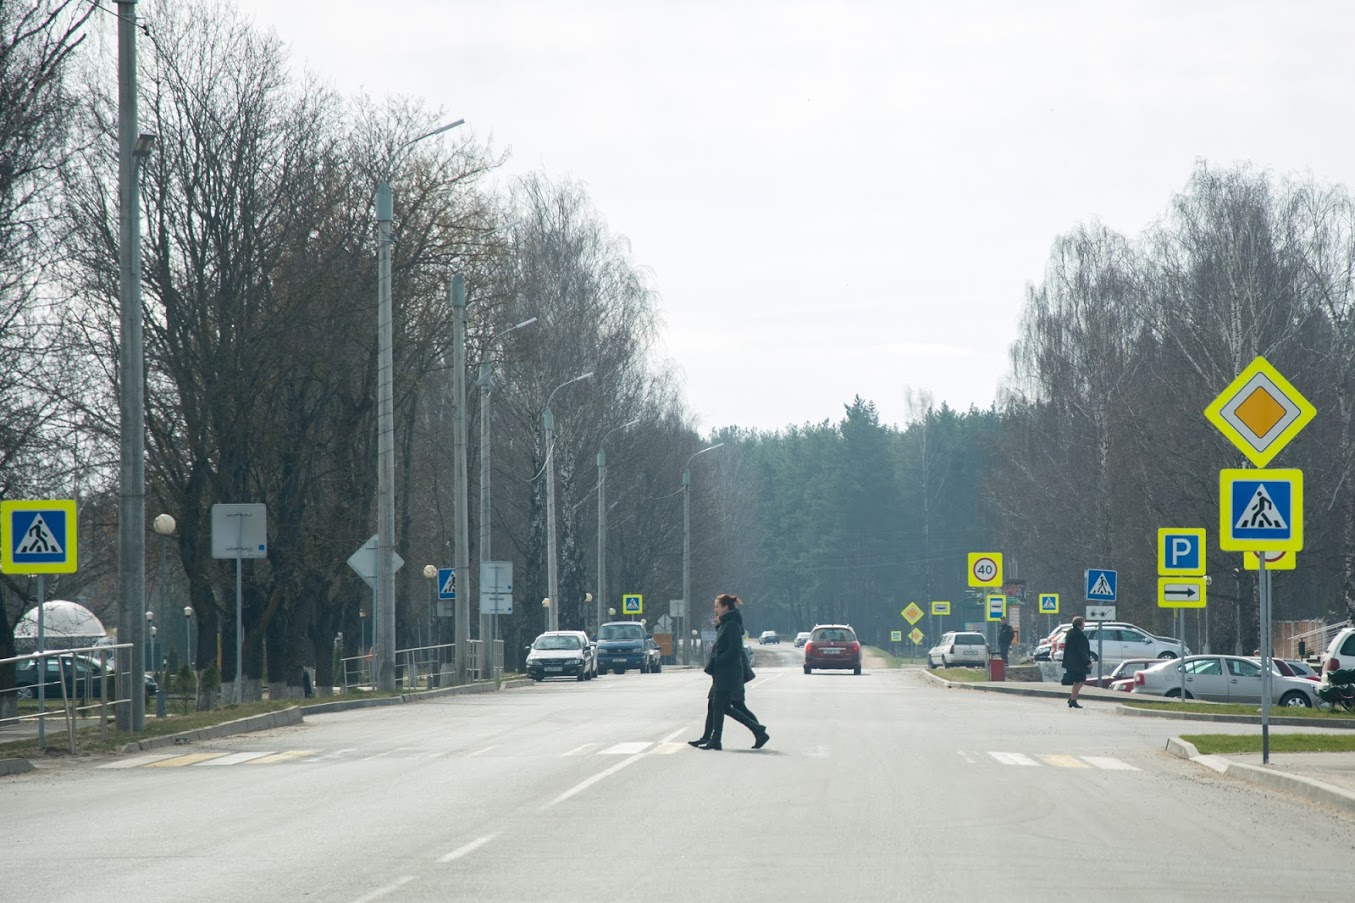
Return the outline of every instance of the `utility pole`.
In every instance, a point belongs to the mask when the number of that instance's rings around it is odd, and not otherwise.
[[[554,422],[553,413],[548,405],[543,414],[546,454],[547,529],[548,597],[551,603],[547,608],[547,631],[558,631],[558,615],[560,603],[558,592],[558,576],[556,534],[556,514],[553,453],[554,437]]]
[[[598,484],[597,518],[598,522],[597,549],[597,572],[598,590],[595,598],[596,620],[596,630],[600,632],[600,628],[603,622],[604,599],[607,595],[606,580],[606,549],[607,541],[606,518],[606,477],[607,473],[605,449],[600,448],[597,454]]]
[[[118,0],[119,168],[119,294],[120,316],[119,371],[120,436],[120,485],[118,532],[119,554],[119,642],[133,645],[118,655],[118,696],[131,702],[117,708],[117,726],[122,731],[139,732],[144,729],[145,709],[144,677],[145,597],[144,345],[142,328],[139,184],[139,150],[149,151],[148,142],[138,141],[136,29],[136,0]]]
[[[451,300],[453,311],[453,334],[452,351],[453,389],[457,412],[454,429],[454,473],[455,537],[454,565],[457,575],[454,634],[457,684],[465,684],[468,676],[469,634],[469,542],[467,442],[465,316],[466,298],[465,281],[460,273],[452,277]]]

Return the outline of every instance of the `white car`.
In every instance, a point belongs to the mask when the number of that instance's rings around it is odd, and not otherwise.
[[[802,648],[810,638],[812,634],[806,630],[801,632],[797,633],[794,639],[794,648]]]
[[[1180,653],[1183,645],[1177,640],[1155,636],[1129,622],[1087,622],[1083,628],[1093,654],[1099,651],[1105,666],[1112,666],[1127,659],[1138,658],[1176,659]],[[1061,662],[1066,641],[1066,631],[1055,639],[1051,656],[1052,661]],[[1184,650],[1187,657],[1192,653],[1187,645]]]
[[[1329,673],[1334,671],[1355,668],[1355,627],[1346,627],[1337,633],[1321,656],[1319,670],[1324,678]]]
[[[1258,661],[1245,657],[1228,655],[1188,656],[1181,661],[1168,661],[1135,674],[1132,693],[1176,698],[1180,697],[1184,671],[1185,698],[1260,705],[1262,695],[1261,685],[1262,669]],[[1271,680],[1272,702],[1281,706],[1312,707],[1316,704],[1317,683],[1304,679],[1284,676],[1272,667]]]
[[[961,666],[986,667],[990,657],[988,644],[983,634],[976,632],[953,631],[944,634],[937,645],[928,650],[928,666],[934,668]]]

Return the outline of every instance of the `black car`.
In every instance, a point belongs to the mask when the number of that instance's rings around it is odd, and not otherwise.
[[[625,621],[601,624],[598,640],[597,653],[599,671],[611,670],[618,675],[632,669],[647,672],[649,664],[649,657],[646,647],[647,634],[644,625],[637,622]]]
[[[646,640],[646,663],[648,673],[657,673],[661,672],[662,666],[662,652],[656,641],[651,638]]]
[[[67,697],[75,699],[102,699],[103,682],[97,661],[81,655],[65,655],[45,659],[45,695],[49,701],[62,699],[61,676],[65,677]],[[16,697],[27,700],[38,698],[38,660],[30,659],[16,664]],[[145,674],[146,698],[154,697],[159,690],[157,682],[149,672]],[[111,666],[107,672],[111,686],[116,681]],[[111,692],[116,696],[116,687],[111,687]]]

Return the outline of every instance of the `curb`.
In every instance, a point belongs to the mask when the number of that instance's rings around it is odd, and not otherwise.
[[[221,737],[303,723],[301,707],[294,706],[283,710],[256,715],[208,727],[131,742],[118,748],[117,753],[122,754],[135,751],[143,751],[196,741],[215,739]]]
[[[29,760],[21,758],[6,758],[0,760],[0,776],[22,774],[34,770],[34,767]]]
[[[1235,762],[1219,756],[1200,755],[1194,745],[1179,738],[1170,738],[1165,748],[1168,753],[1204,766],[1220,773],[1252,783],[1287,792],[1318,802],[1355,812],[1355,794],[1312,778],[1280,772],[1264,766]]]
[[[1139,717],[1148,717],[1203,721],[1219,723],[1261,724],[1260,716],[1182,712],[1132,707],[1121,704],[1119,713]],[[1272,725],[1320,728],[1345,729],[1355,729],[1355,719],[1316,719],[1272,716],[1269,721]]]

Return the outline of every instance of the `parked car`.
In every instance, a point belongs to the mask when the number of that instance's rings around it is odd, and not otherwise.
[[[1260,705],[1262,668],[1259,661],[1245,657],[1228,655],[1188,656],[1181,661],[1167,661],[1136,673],[1133,693],[1176,698],[1180,696],[1184,669],[1185,698]],[[1317,684],[1301,678],[1287,677],[1272,668],[1272,701],[1282,706],[1311,707],[1316,703]]]
[[[588,675],[587,679],[591,679],[597,676],[599,672],[597,667],[596,644],[588,635],[585,631],[559,631],[562,633],[569,633],[579,637],[584,649]]]
[[[1103,661],[1108,665],[1132,658],[1176,659],[1182,647],[1179,641],[1172,638],[1160,638],[1130,623],[1117,622],[1087,622],[1083,628],[1093,652],[1100,652]],[[1055,639],[1050,659],[1061,663],[1066,639],[1066,629]],[[1192,652],[1187,645],[1184,652],[1189,656]]]
[[[47,701],[59,701],[62,697],[61,680],[64,675],[67,696],[74,699],[102,699],[103,685],[98,660],[79,654],[47,658],[44,662],[46,694]],[[38,695],[38,678],[39,668],[37,659],[29,659],[16,664],[16,696],[20,699],[36,699]],[[145,672],[145,690],[147,698],[153,698],[159,691],[158,683],[150,672]],[[115,669],[109,665],[106,670],[112,684],[115,680]],[[110,691],[115,699],[117,694],[116,687],[111,687]]]
[[[927,656],[928,667],[939,668],[958,666],[969,666],[986,667],[990,656],[987,641],[983,634],[977,632],[951,631],[942,635],[939,642],[928,651]]]
[[[1355,668],[1355,627],[1346,627],[1339,631],[1333,638],[1321,656],[1319,669],[1324,676],[1333,671]]]
[[[1282,660],[1276,659],[1277,662],[1282,661],[1293,671],[1293,676],[1311,680],[1317,682],[1321,682],[1321,675],[1307,663],[1300,660]]]
[[[642,673],[646,672],[651,673],[660,673],[662,666],[662,652],[656,641],[651,638],[646,640],[646,667],[642,668]]]
[[[529,649],[526,661],[526,674],[534,680],[539,681],[549,678],[570,677],[581,682],[591,677],[590,660],[585,643],[575,631],[556,631],[540,634]]]
[[[802,648],[811,636],[811,633],[807,631],[802,631],[797,633],[794,639],[794,648]]]
[[[1086,683],[1088,687],[1098,687],[1113,689],[1121,689],[1114,686],[1118,682],[1126,682],[1132,686],[1134,675],[1139,671],[1162,664],[1164,660],[1156,658],[1125,659],[1117,664],[1113,671],[1103,676],[1099,682],[1094,676],[1090,676]]]
[[[780,642],[779,636],[775,630],[766,630],[761,633],[759,637],[759,644],[765,645],[770,644],[779,644]]]
[[[862,673],[861,646],[853,628],[848,625],[817,625],[804,645],[804,674],[811,674],[813,669],[852,669],[857,676]]]
[[[647,636],[644,626],[636,621],[607,622],[600,627],[597,648],[598,666],[600,670],[610,670],[617,674],[622,674],[629,669],[646,672],[648,657],[645,644]]]

